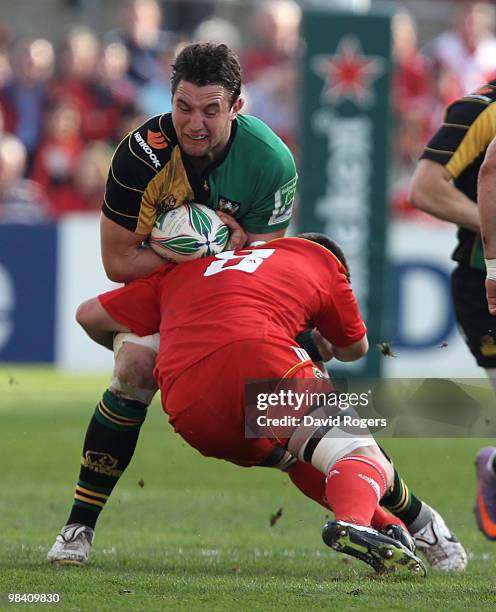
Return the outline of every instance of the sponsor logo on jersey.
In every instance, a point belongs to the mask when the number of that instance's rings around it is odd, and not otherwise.
[[[297,176],[296,176],[284,185],[274,194],[274,207],[270,218],[267,225],[275,225],[286,221],[291,218],[293,205],[296,189]]]
[[[93,451],[87,450],[82,458],[81,463],[83,466],[97,473],[118,478],[122,475],[123,471],[118,469],[116,469],[118,464],[118,459],[107,453]]]
[[[327,378],[319,368],[315,367],[313,367],[313,372],[315,377],[322,380],[326,380]]]
[[[146,140],[149,145],[153,148],[159,150],[167,148],[168,144],[167,140],[161,132],[154,132],[149,129],[147,131],[147,136]]]
[[[175,196],[171,194],[167,194],[164,198],[160,200],[158,207],[159,214],[169,211],[177,207],[177,200]]]
[[[138,144],[148,156],[148,157],[153,164],[156,169],[161,168],[161,164],[157,156],[138,131],[134,133],[134,138]]]
[[[237,215],[241,207],[241,203],[229,200],[230,199],[220,196],[218,205],[218,209],[223,212],[232,216]]]

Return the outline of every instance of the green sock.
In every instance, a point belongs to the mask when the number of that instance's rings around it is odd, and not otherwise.
[[[392,489],[381,499],[381,505],[383,506],[393,514],[404,522],[407,527],[413,523],[417,518],[422,508],[422,503],[410,490],[398,473],[394,468],[394,483]]]
[[[90,422],[85,438],[79,476],[75,491],[73,506],[66,524],[79,523],[94,528],[99,515],[117,482],[131,460],[136,446],[141,426],[145,419],[147,411],[147,406],[138,401],[122,398],[107,389],[100,401]]]

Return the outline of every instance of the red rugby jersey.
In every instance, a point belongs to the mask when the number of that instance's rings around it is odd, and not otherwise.
[[[170,380],[189,367],[217,349],[235,341],[258,338],[262,341],[282,341],[294,344],[294,337],[312,322],[330,342],[339,347],[345,347],[361,339],[366,332],[357,303],[346,277],[344,268],[337,258],[321,245],[299,238],[282,238],[253,249],[238,250],[178,265],[161,279],[161,342],[157,365],[159,372]]]

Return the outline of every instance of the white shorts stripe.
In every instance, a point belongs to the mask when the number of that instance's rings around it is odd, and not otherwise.
[[[299,347],[291,347],[295,352],[299,359],[303,362],[310,360],[310,357],[306,350],[298,346]]]

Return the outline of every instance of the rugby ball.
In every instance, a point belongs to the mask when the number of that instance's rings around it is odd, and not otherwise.
[[[152,249],[159,255],[171,261],[178,262],[188,261],[217,254],[225,249],[229,238],[229,228],[221,220],[215,211],[202,204],[191,203],[183,205],[161,214],[157,218],[150,234],[149,243]]]

